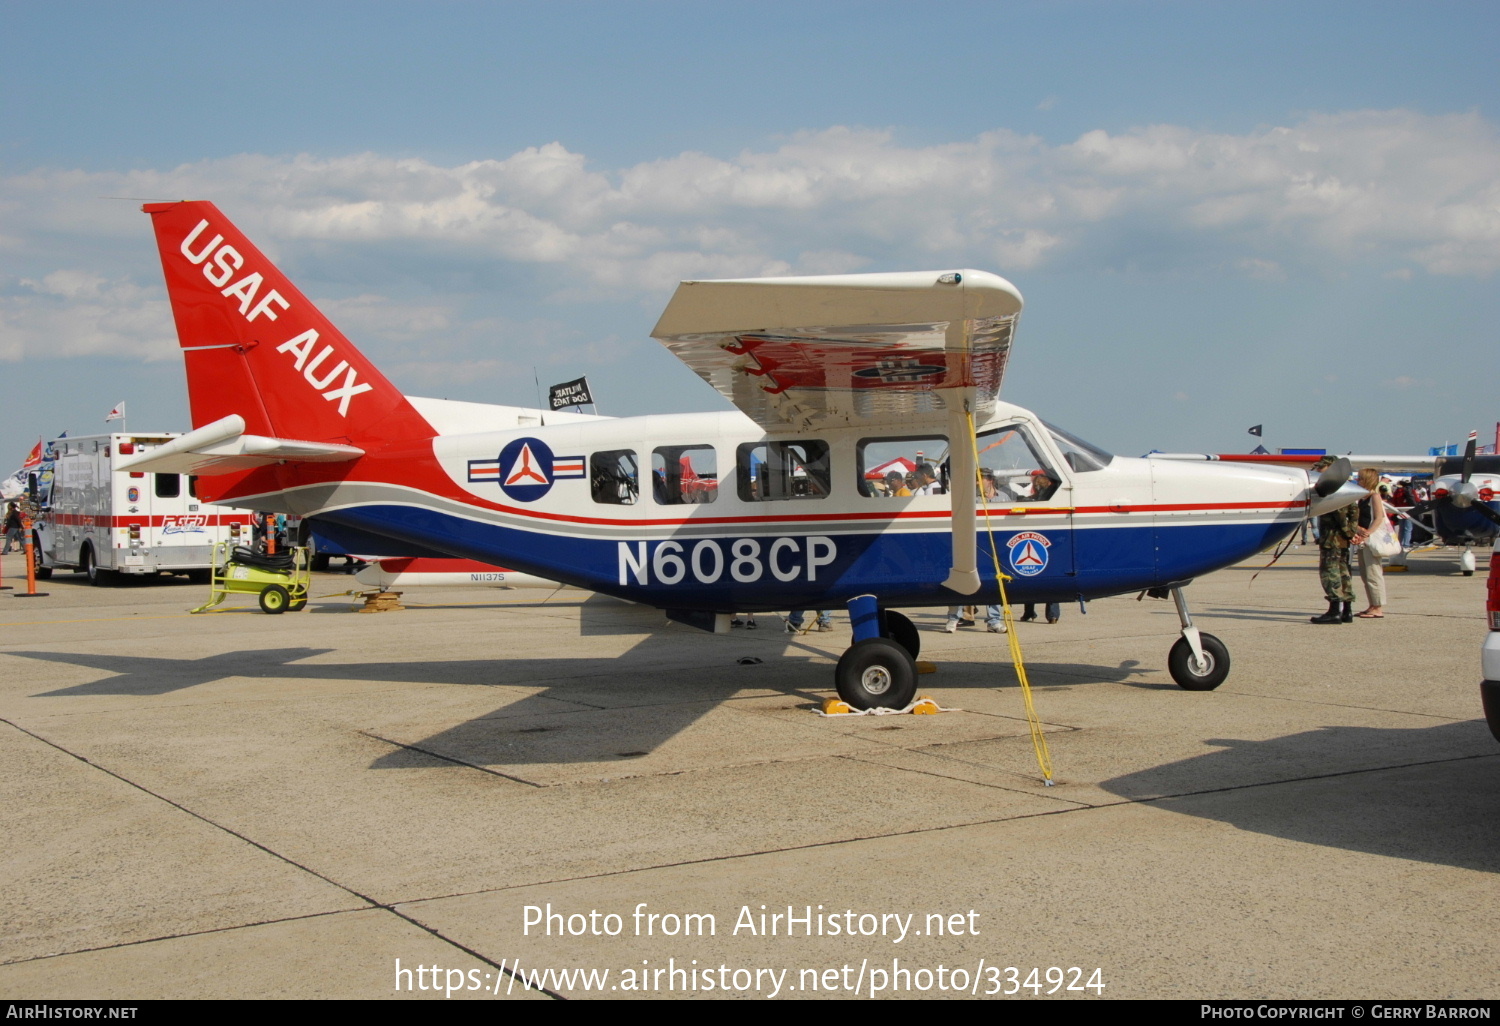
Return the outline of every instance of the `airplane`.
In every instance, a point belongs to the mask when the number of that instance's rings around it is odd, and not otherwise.
[[[681,282],[651,334],[737,407],[736,411],[616,418],[553,414],[405,396],[211,203],[148,203],[186,369],[193,431],[136,456],[129,470],[198,474],[204,500],[318,517],[319,531],[360,554],[476,560],[662,609],[670,619],[715,632],[727,631],[733,614],[846,606],[854,633],[833,674],[839,696],[856,709],[906,707],[914,696],[920,633],[897,608],[1000,602],[1001,573],[1010,602],[1078,601],[1144,591],[1174,600],[1182,634],[1167,655],[1171,676],[1185,690],[1212,690],[1228,676],[1230,660],[1225,644],[1194,626],[1183,591],[1192,579],[1242,560],[1291,534],[1305,517],[1358,499],[1347,462],[1314,480],[1304,471],[1268,466],[1175,463],[1113,455],[998,397],[1024,301],[1014,285],[994,273],[964,270]],[[907,496],[876,486],[867,471],[918,452],[918,486]]]
[[[1408,510],[1407,514],[1420,522],[1431,513],[1431,529],[1444,546],[1460,547],[1460,571],[1466,577],[1475,573],[1474,545],[1494,545],[1500,528],[1500,455],[1476,456],[1477,431],[1470,431],[1463,458],[1440,458],[1436,463],[1430,498]]]

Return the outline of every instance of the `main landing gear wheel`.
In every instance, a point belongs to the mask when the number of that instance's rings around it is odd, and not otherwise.
[[[912,656],[905,647],[890,638],[876,637],[855,642],[842,656],[835,671],[836,685],[840,698],[854,709],[888,708],[901,709],[910,704],[916,692],[916,670]]]
[[[1208,691],[1217,688],[1227,677],[1230,667],[1230,657],[1226,646],[1215,636],[1201,632],[1199,637],[1204,657],[1202,664],[1197,664],[1190,645],[1186,638],[1179,638],[1170,650],[1168,660],[1169,671],[1173,679],[1181,688],[1191,691]]]
[[[260,607],[266,614],[279,614],[285,612],[290,604],[290,598],[288,590],[281,585],[273,584],[268,586],[260,593],[259,600]]]
[[[881,636],[891,640],[903,647],[914,660],[919,656],[921,644],[920,635],[912,621],[901,613],[891,610],[881,610]]]

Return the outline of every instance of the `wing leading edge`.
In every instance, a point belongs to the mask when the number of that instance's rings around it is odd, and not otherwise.
[[[998,395],[1024,300],[1011,282],[988,272],[964,270],[681,282],[651,334],[742,411],[768,430],[887,421],[915,415],[953,413],[967,400],[976,413],[991,407]]]

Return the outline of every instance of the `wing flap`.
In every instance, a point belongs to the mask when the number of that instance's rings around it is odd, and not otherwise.
[[[998,396],[1023,300],[1011,282],[987,272],[968,270],[682,282],[651,334],[750,417],[768,429],[883,421],[950,410],[955,394],[971,400],[976,412],[990,407]]]
[[[119,463],[119,471],[212,475],[254,469],[281,462],[339,462],[353,460],[364,454],[364,450],[348,445],[278,438],[244,433],[246,424],[240,415],[231,415],[155,447],[149,451]]]

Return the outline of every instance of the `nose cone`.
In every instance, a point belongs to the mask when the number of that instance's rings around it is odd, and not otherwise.
[[[1313,516],[1320,516],[1358,501],[1371,493],[1352,482],[1347,482],[1336,491],[1326,496],[1317,496],[1313,482],[1309,482],[1308,495],[1310,505],[1309,514]]]

